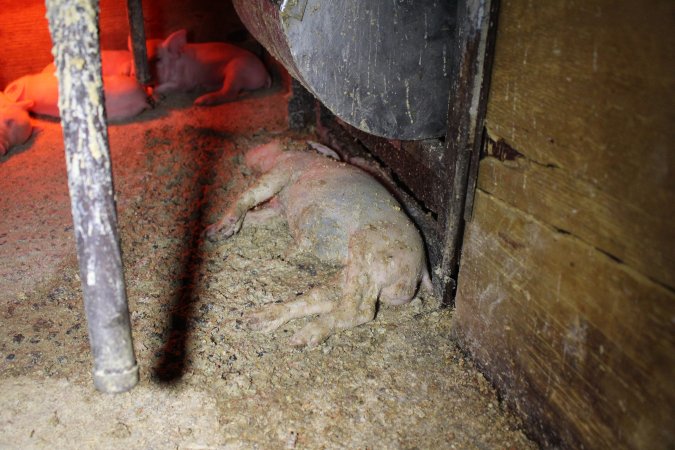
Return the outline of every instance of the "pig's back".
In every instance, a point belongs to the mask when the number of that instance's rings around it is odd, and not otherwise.
[[[347,262],[349,238],[356,231],[369,225],[384,226],[388,223],[408,222],[408,217],[402,212],[398,203],[381,184],[360,169],[322,157],[318,156],[316,160],[300,171],[288,188],[280,194],[280,200],[284,207],[291,232],[300,244],[308,248],[321,259],[326,261]]]

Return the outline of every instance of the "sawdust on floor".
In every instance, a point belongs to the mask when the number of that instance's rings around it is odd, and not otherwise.
[[[141,383],[129,393],[111,396],[95,392],[90,379],[91,363],[72,229],[60,127],[57,122],[37,121],[40,130],[32,140],[0,160],[0,259],[0,319],[2,326],[0,353],[0,448],[445,448],[516,449],[536,448],[520,430],[518,421],[505,410],[491,386],[457,347],[452,335],[452,310],[439,308],[438,300],[423,291],[410,305],[380,308],[375,321],[332,337],[315,349],[291,349],[286,340],[306,321],[293,321],[272,334],[254,333],[243,328],[241,314],[257,306],[294,297],[316,285],[328,282],[337,269],[297,252],[283,218],[277,217],[258,223],[246,223],[237,236],[212,242],[203,240],[200,234],[254,178],[240,163],[244,151],[275,136],[294,140],[308,137],[286,131],[286,94],[275,92],[212,108],[192,108],[189,97],[176,97],[130,123],[109,127],[124,265],[136,353],[141,371]]]

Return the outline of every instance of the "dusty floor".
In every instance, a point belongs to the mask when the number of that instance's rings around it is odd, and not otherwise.
[[[317,349],[292,349],[286,340],[304,321],[293,322],[270,335],[247,331],[240,323],[242,312],[261,304],[290,298],[327,279],[337,268],[324,266],[307,255],[293,254],[293,242],[282,219],[245,224],[240,234],[228,240],[202,241],[199,232],[215,220],[230,200],[254,179],[240,164],[242,151],[286,130],[284,94],[273,93],[209,109],[192,109],[188,96],[170,100],[131,123],[109,127],[125,270],[135,346],[141,372],[141,383],[129,393],[113,396],[96,393],[90,380],[91,362],[73,239],[60,128],[56,122],[35,121],[40,129],[32,140],[0,160],[0,448],[311,448],[476,448],[481,449],[536,448],[519,430],[517,421],[504,410],[493,389],[459,350],[451,337],[452,310],[438,308],[438,301],[424,292],[408,306],[382,308],[374,322],[332,337]]]

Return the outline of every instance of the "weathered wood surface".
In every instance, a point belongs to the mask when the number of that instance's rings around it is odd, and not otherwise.
[[[675,227],[672,221],[663,216],[672,216],[672,206],[664,205],[657,210],[646,210],[643,206],[628,202],[614,192],[598,188],[588,181],[578,177],[568,171],[556,167],[544,166],[522,156],[512,150],[503,150],[503,144],[491,142],[488,146],[488,154],[496,154],[481,161],[478,184],[479,188],[559,229],[574,235],[590,245],[617,258],[648,277],[670,286],[675,286]],[[650,192],[644,191],[646,197]]]
[[[572,235],[566,234],[479,190],[476,199],[474,220],[466,232],[456,305],[457,330],[466,348],[501,388],[504,397],[554,445],[556,433],[567,448],[625,448],[646,449],[671,448],[675,440],[675,383],[675,339],[672,322],[675,312],[675,294],[606,255]]]
[[[558,437],[566,448],[675,448],[675,335],[673,325],[675,314],[675,176],[675,153],[671,145],[675,138],[675,60],[671,54],[675,44],[675,2],[664,0],[650,0],[642,3],[599,0],[578,3],[513,0],[501,3],[496,50],[486,124],[491,142],[480,165],[476,206],[465,236],[456,302],[458,335],[510,403],[526,417],[532,431],[554,446]]]
[[[675,58],[671,55],[675,44],[675,3],[670,0],[651,0],[643,2],[618,2],[603,0],[576,3],[513,1],[503,2],[487,119],[490,136],[496,140],[501,138],[535,164],[537,172],[547,171],[560,189],[561,200],[552,204],[554,193],[551,187],[541,194],[547,197],[550,206],[535,210],[530,201],[536,194],[534,185],[519,189],[530,191],[529,199],[519,201],[517,206],[535,213],[555,215],[559,227],[579,235],[590,243],[633,266],[647,276],[675,288],[674,226],[667,227],[675,216],[675,152],[673,148],[675,135]],[[498,195],[508,195],[511,202],[518,194],[506,192],[527,179],[527,172],[516,176],[509,187],[503,186]],[[591,224],[578,225],[589,214],[596,216]]]

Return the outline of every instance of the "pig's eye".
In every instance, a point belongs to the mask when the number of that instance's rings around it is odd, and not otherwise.
[[[11,118],[6,118],[4,121],[4,125],[8,128],[12,126],[14,124],[14,120]]]

